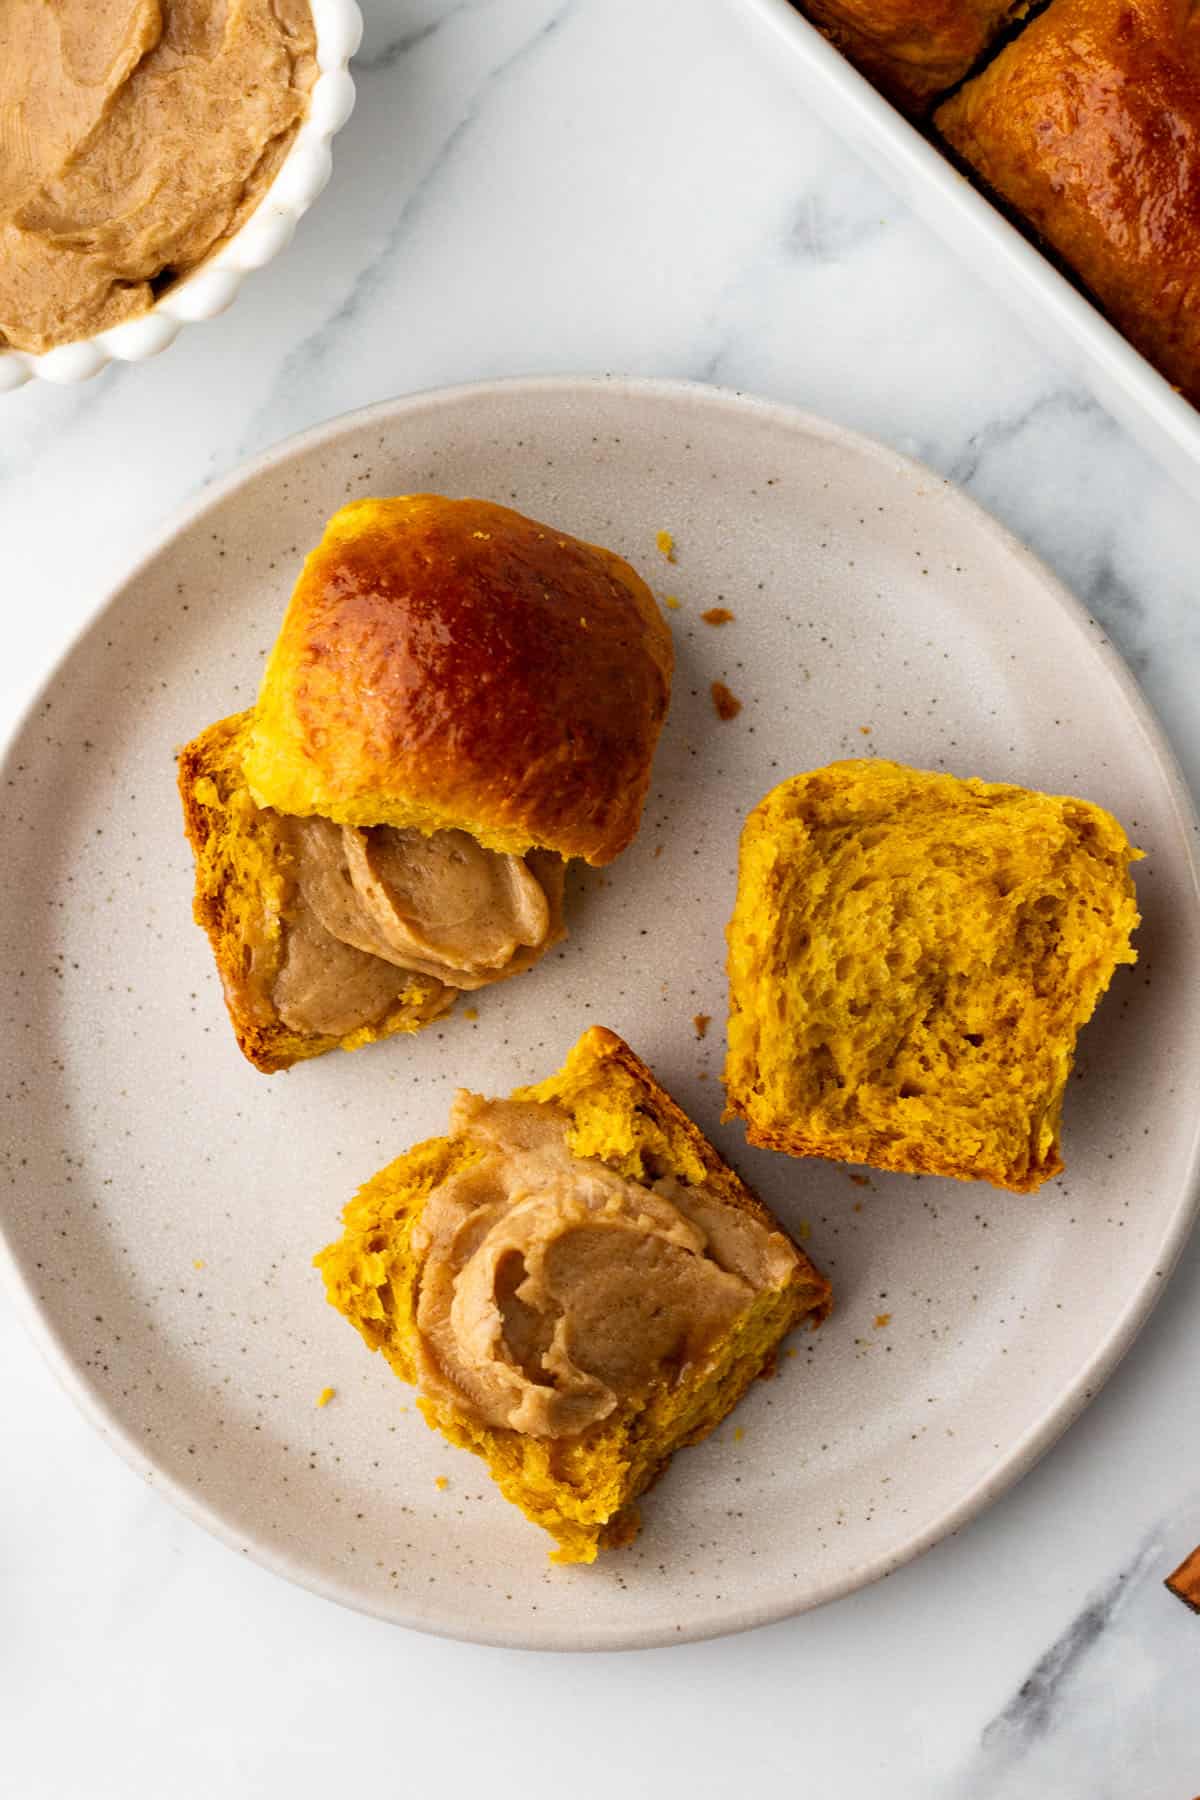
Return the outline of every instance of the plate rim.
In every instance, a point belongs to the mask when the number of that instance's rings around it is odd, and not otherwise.
[[[98,1388],[73,1361],[23,1272],[0,1205],[0,1275],[17,1317],[79,1412],[135,1473],[211,1536],[275,1575],[350,1610],[429,1635],[496,1648],[554,1651],[646,1649],[713,1639],[797,1616],[876,1583],[958,1531],[1017,1484],[1081,1416],[1130,1349],[1166,1288],[1200,1212],[1200,1106],[1198,1101],[1184,1179],[1151,1269],[1071,1384],[954,1504],[887,1552],[818,1585],[799,1601],[782,1589],[777,1599],[711,1618],[700,1616],[678,1628],[623,1626],[582,1641],[566,1627],[552,1626],[534,1640],[525,1629],[473,1629],[465,1622],[436,1623],[343,1589],[336,1579],[313,1570],[287,1550],[245,1537],[188,1485],[166,1473],[115,1416]],[[1086,607],[1042,560],[965,490],[925,464],[879,439],[798,407],[707,382],[643,376],[559,375],[509,377],[426,388],[349,410],[275,442],[172,510],[145,548],[86,611],[0,740],[0,780],[7,774],[13,754],[64,669],[129,588],[175,541],[250,482],[301,455],[379,420],[473,404],[493,397],[554,394],[574,400],[599,391],[616,392],[629,401],[665,402],[740,414],[816,438],[948,491],[987,536],[1014,558],[1075,623],[1088,628],[1089,646],[1115,682],[1165,785],[1178,830],[1194,906],[1200,910],[1200,817],[1171,742],[1124,659]]]

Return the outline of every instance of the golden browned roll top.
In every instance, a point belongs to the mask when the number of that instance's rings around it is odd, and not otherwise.
[[[936,113],[937,127],[968,164],[1065,259],[1120,328],[1189,398],[1200,404],[1200,12],[1186,0],[1052,0],[1050,7]]]
[[[297,816],[317,814],[341,824],[464,830],[487,848],[519,856],[536,846],[598,865],[612,860],[635,836],[649,779],[652,754],[667,708],[673,659],[671,637],[648,588],[620,557],[487,501],[413,495],[353,503],[336,514],[304,566],[266,670],[244,767],[257,802]]]
[[[908,112],[921,111],[930,100],[960,81],[1005,25],[1028,10],[1028,0],[803,0],[802,10],[883,93]]]
[[[1192,0],[917,0],[794,0],[798,6],[884,94],[910,114],[931,115],[934,129],[991,196],[1005,202],[1013,217],[1051,248],[1134,345],[1189,399],[1200,405],[1200,10]]]

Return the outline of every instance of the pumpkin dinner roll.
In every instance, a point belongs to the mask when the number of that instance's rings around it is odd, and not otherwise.
[[[592,1562],[600,1549],[628,1541],[639,1530],[636,1502],[679,1448],[702,1440],[726,1416],[755,1378],[773,1370],[780,1339],[801,1321],[818,1325],[831,1309],[830,1286],[622,1039],[598,1026],[585,1033],[556,1074],[501,1101],[459,1091],[451,1109],[449,1134],[408,1150],[365,1185],[345,1209],[343,1236],[317,1256],[329,1300],[417,1393],[426,1421],[453,1442],[483,1457],[503,1494],[557,1540],[556,1562]]]
[[[802,10],[882,92],[909,113],[919,113],[938,95],[957,83],[1010,22],[1025,16],[1031,0],[803,0]]]
[[[1191,401],[1200,405],[1200,11],[1187,0],[1053,0],[1017,38],[938,109],[935,126],[965,164],[1066,262],[1121,331]]]
[[[324,1051],[423,1027],[453,1004],[455,996],[527,970],[563,935],[563,884],[569,858],[606,864],[630,843],[638,828],[654,750],[669,701],[673,654],[670,634],[647,587],[621,558],[488,502],[418,495],[356,502],[336,513],[300,575],[253,710],[212,725],[181,752],[179,774],[186,828],[197,859],[195,915],[210,937],[239,1045],[257,1068],[270,1071]]]
[[[729,1112],[745,1119],[750,1141],[800,1156],[822,1156],[890,1169],[988,1181],[1015,1191],[1032,1191],[1061,1169],[1060,1114],[1079,1029],[1089,1019],[1118,965],[1136,960],[1129,939],[1139,919],[1129,866],[1139,856],[1112,815],[1087,801],[912,769],[880,759],[846,760],[782,782],[752,811],[742,834],[737,899],[728,931],[731,1012],[725,1077]]]

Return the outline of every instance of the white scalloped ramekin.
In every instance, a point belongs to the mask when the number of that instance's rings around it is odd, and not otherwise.
[[[16,349],[0,350],[0,394],[36,379],[67,385],[90,379],[111,361],[133,362],[147,359],[170,345],[185,324],[210,319],[229,307],[247,274],[271,261],[289,244],[297,224],[328,183],[332,168],[331,141],[352,113],[356,90],[347,65],[359,46],[364,22],[355,0],[309,0],[316,30],[318,75],[311,92],[306,117],[272,185],[249,218],[228,242],[190,275],[172,287],[147,312],[93,336],[56,347],[39,355]]]

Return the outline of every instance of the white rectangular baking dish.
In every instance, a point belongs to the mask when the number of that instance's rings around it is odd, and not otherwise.
[[[786,0],[736,0],[763,38],[784,50],[792,79],[818,114],[861,155],[864,160],[991,285],[1005,297],[1027,296],[1031,312],[1036,310],[1039,336],[1049,339],[1060,359],[1089,386],[1102,405],[1193,494],[1200,497],[1200,414],[1101,315],[968,181]]]

